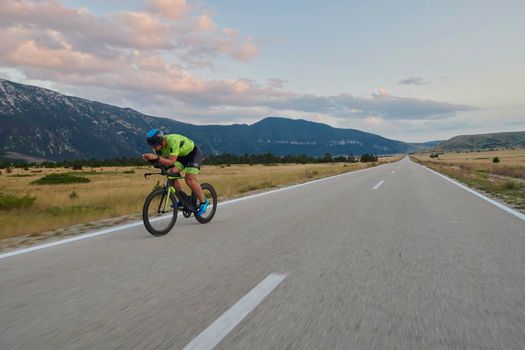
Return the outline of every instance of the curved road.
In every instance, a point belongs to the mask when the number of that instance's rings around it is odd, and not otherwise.
[[[173,231],[165,237],[155,238],[146,233],[142,225],[104,235],[0,259],[0,349],[203,349],[207,348],[232,349],[523,349],[525,342],[525,221],[477,197],[405,158],[399,162],[222,205],[212,223],[206,226],[180,217]]]

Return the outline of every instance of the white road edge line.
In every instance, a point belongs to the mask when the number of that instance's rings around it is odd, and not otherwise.
[[[383,180],[381,181],[375,185],[372,189],[372,190],[376,190],[380,187],[382,186],[385,181]]]
[[[497,207],[515,216],[524,221],[525,221],[525,215],[494,200],[474,190],[469,187],[458,182],[452,179],[447,176],[433,170],[425,166],[415,162],[414,163],[437,175],[465,190],[492,204]]]
[[[391,172],[392,174],[395,173],[396,170],[392,170]]]
[[[212,349],[231,331],[268,295],[286,278],[286,275],[276,274],[273,273],[268,276],[228,310],[184,347],[183,350],[197,350]]]
[[[52,242],[21,249],[1,254],[0,255],[0,259],[6,258],[38,250],[65,244],[76,241],[81,240],[122,230],[138,226],[143,224],[142,220],[109,228],[94,232]],[[344,173],[310,181],[303,183],[289,186],[268,191],[251,195],[230,200],[224,202],[218,203],[218,207],[234,203],[241,201],[291,189],[316,183],[339,177],[358,173],[379,168],[383,166],[392,164],[394,163],[387,163],[377,166]],[[163,219],[162,217],[157,220]]]

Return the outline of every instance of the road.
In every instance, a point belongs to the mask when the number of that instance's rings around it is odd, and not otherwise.
[[[189,349],[198,348],[245,349],[523,349],[525,342],[525,221],[498,208],[405,158],[399,162],[222,205],[211,224],[199,226],[194,219],[180,218],[171,233],[161,238],[151,237],[141,225],[124,230],[0,259],[0,349]]]

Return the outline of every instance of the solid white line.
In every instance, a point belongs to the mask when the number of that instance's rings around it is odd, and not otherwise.
[[[46,248],[57,246],[97,236],[116,232],[122,230],[138,226],[143,224],[142,220],[130,223],[120,226],[116,226],[98,231],[52,242],[21,249],[6,253],[0,254],[0,259],[6,258]],[[224,202],[218,203],[218,207],[246,200],[279,192],[328,180],[347,175],[354,174],[370,170],[376,169],[382,166],[392,164],[391,162],[374,167],[357,170],[318,179],[295,185],[285,187],[264,192],[251,195],[230,200]],[[154,221],[166,219],[167,218],[157,218],[159,219],[154,219]]]
[[[97,236],[102,235],[116,231],[122,230],[140,225],[143,221],[137,222],[127,224],[102,230],[87,234],[85,234],[49,243],[38,245],[32,247],[21,249],[6,253],[0,254],[0,259],[34,251],[64,244],[80,240]]]
[[[501,209],[519,218],[520,219],[525,221],[525,215],[498,202],[472,189],[452,179],[447,176],[433,170],[429,168],[418,163],[414,163],[421,166],[431,172],[439,176],[461,188],[492,204]]]
[[[183,350],[197,350],[212,349],[232,330],[276,287],[285,279],[286,275],[274,274],[270,274],[261,282],[221,316],[183,348]]]
[[[383,185],[384,181],[383,179],[382,181],[381,181],[372,188],[372,190],[376,190],[381,186]]]

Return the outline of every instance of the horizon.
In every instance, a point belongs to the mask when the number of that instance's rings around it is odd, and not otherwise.
[[[333,128],[342,129],[351,129],[369,133],[390,139],[378,133],[373,133],[366,131],[352,128],[336,127],[329,124],[318,121],[313,121],[298,117],[294,118],[290,117],[271,115],[262,117],[260,119],[247,123],[229,123],[219,124],[207,123],[208,124],[186,123],[197,126],[212,126],[216,125],[220,126],[241,125],[245,125],[250,126],[258,123],[266,119],[274,118],[279,119],[298,120],[321,124],[329,126]],[[525,130],[516,130],[514,131],[493,131],[489,133],[477,134],[458,134],[446,139],[438,139],[422,141],[407,141],[399,139],[391,139],[394,141],[400,141],[406,143],[416,143],[443,142],[455,137],[460,136],[472,136],[479,135],[496,134],[518,132],[525,132]],[[79,98],[84,99],[84,98],[77,96],[63,94],[55,90],[35,85],[21,83],[0,77],[0,80],[5,80],[14,83],[35,87],[59,93],[67,97]],[[131,109],[141,114],[156,118],[166,118],[158,116],[145,114],[144,112],[127,106],[119,106],[100,101],[92,100],[88,101],[114,106],[125,109]],[[170,119],[181,123],[181,120],[177,120],[173,118],[167,118]]]
[[[372,4],[344,3],[314,4],[292,1],[287,3],[246,1],[240,4],[228,0],[219,3],[172,0],[133,0],[113,2],[78,0],[46,1],[19,0],[0,3],[0,31],[4,39],[0,46],[0,78],[50,89],[61,93],[196,125],[251,124],[270,116],[319,122],[336,128],[355,129],[410,143],[449,139],[454,136],[525,130],[525,107],[521,90],[525,79],[525,49],[521,43],[521,34],[524,30],[525,3],[516,1],[500,3],[478,2],[475,7],[450,1],[433,5],[410,1],[398,4],[382,1]],[[272,18],[272,26],[267,25],[266,18]]]

